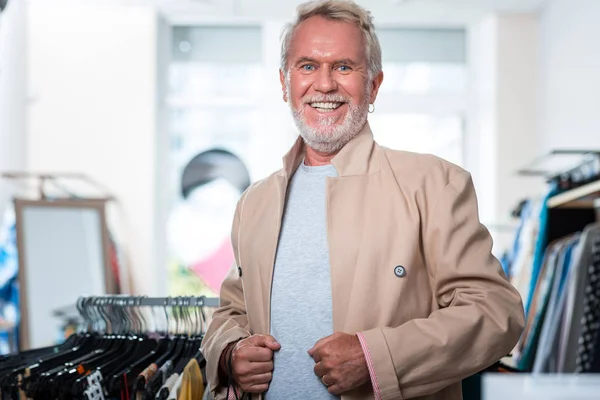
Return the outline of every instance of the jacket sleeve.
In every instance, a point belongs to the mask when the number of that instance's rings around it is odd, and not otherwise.
[[[520,295],[509,283],[498,261],[492,254],[492,240],[488,231],[479,221],[476,195],[470,174],[462,170],[450,171],[449,183],[430,201],[435,204],[424,220],[423,235],[423,246],[425,250],[425,261],[430,272],[432,290],[440,308],[425,318],[411,320],[398,327],[383,327],[360,332],[368,350],[368,362],[373,366],[374,392],[380,394],[382,399],[405,399],[432,394],[489,366],[509,353],[517,342],[524,326],[524,312]]]
[[[232,230],[232,243],[236,262],[231,267],[220,289],[220,306],[214,313],[205,336],[202,341],[201,348],[202,353],[207,361],[206,366],[206,377],[214,400],[226,399],[227,391],[227,382],[219,382],[219,361],[221,354],[228,344],[242,338],[250,336],[243,290],[242,280],[238,274],[239,259],[238,254],[238,235],[240,220],[240,205],[245,197],[243,196],[238,204],[234,218]]]

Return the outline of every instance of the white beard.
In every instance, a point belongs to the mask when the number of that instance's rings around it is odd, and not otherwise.
[[[368,90],[369,85],[365,86],[365,102],[362,104],[352,104],[349,99],[337,94],[314,96],[308,96],[302,99],[302,104],[298,109],[294,108],[292,101],[288,100],[295,123],[305,143],[314,150],[322,153],[331,154],[336,153],[355,137],[359,134],[367,120],[370,98],[370,94]],[[344,102],[348,103],[348,111],[341,123],[337,123],[338,118],[334,117],[324,117],[320,119],[318,127],[309,126],[304,115],[304,105],[310,102]],[[286,91],[289,99],[290,77],[288,73],[285,80],[286,86]]]

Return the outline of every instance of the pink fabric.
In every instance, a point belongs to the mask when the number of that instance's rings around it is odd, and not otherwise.
[[[229,391],[229,396],[227,400],[236,400],[240,399],[242,394],[240,390],[233,386],[230,386]],[[236,390],[237,392],[237,399],[236,396]]]
[[[205,259],[193,264],[191,268],[204,282],[212,290],[217,293],[220,291],[220,287],[229,269],[234,261],[233,251],[230,239],[228,238],[223,243],[213,254]]]
[[[373,362],[372,358],[365,339],[362,333],[360,332],[356,334],[358,338],[362,348],[366,360],[373,389],[374,395],[374,400],[381,400],[381,392],[379,387]]]

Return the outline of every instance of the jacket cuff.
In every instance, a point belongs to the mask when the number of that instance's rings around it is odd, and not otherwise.
[[[403,400],[396,371],[383,331],[379,328],[361,332],[357,334],[366,358],[373,386],[375,399],[388,400],[396,399],[397,400]]]
[[[241,390],[234,386],[230,386],[228,391],[229,393],[229,398],[228,396],[227,400],[237,400],[241,398],[243,394]]]
[[[360,332],[356,334],[358,338],[365,357],[370,377],[374,395],[374,400],[381,400],[381,394],[378,383],[375,370],[373,365],[373,361],[368,347],[363,334]]]
[[[249,336],[248,332],[242,328],[235,328],[224,332],[222,336],[219,337],[218,343],[214,343],[210,351],[219,356],[214,358],[215,362],[211,365],[211,363],[207,362],[206,367],[207,380],[211,383],[210,387],[213,398],[217,400],[224,399],[226,398],[228,382],[221,382],[219,378],[219,372],[220,364],[219,362],[221,354],[229,344],[238,340]],[[230,392],[231,395],[232,390]]]

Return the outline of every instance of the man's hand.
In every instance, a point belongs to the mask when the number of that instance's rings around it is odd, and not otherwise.
[[[236,343],[232,351],[232,371],[233,377],[238,385],[244,392],[253,393],[262,393],[267,391],[270,382],[272,378],[273,364],[273,351],[279,350],[280,345],[271,335],[253,335]]]
[[[357,336],[338,332],[332,335],[319,340],[308,352],[315,362],[314,372],[328,388],[329,393],[339,395],[362,385],[369,381],[369,373],[365,357],[359,340]]]

